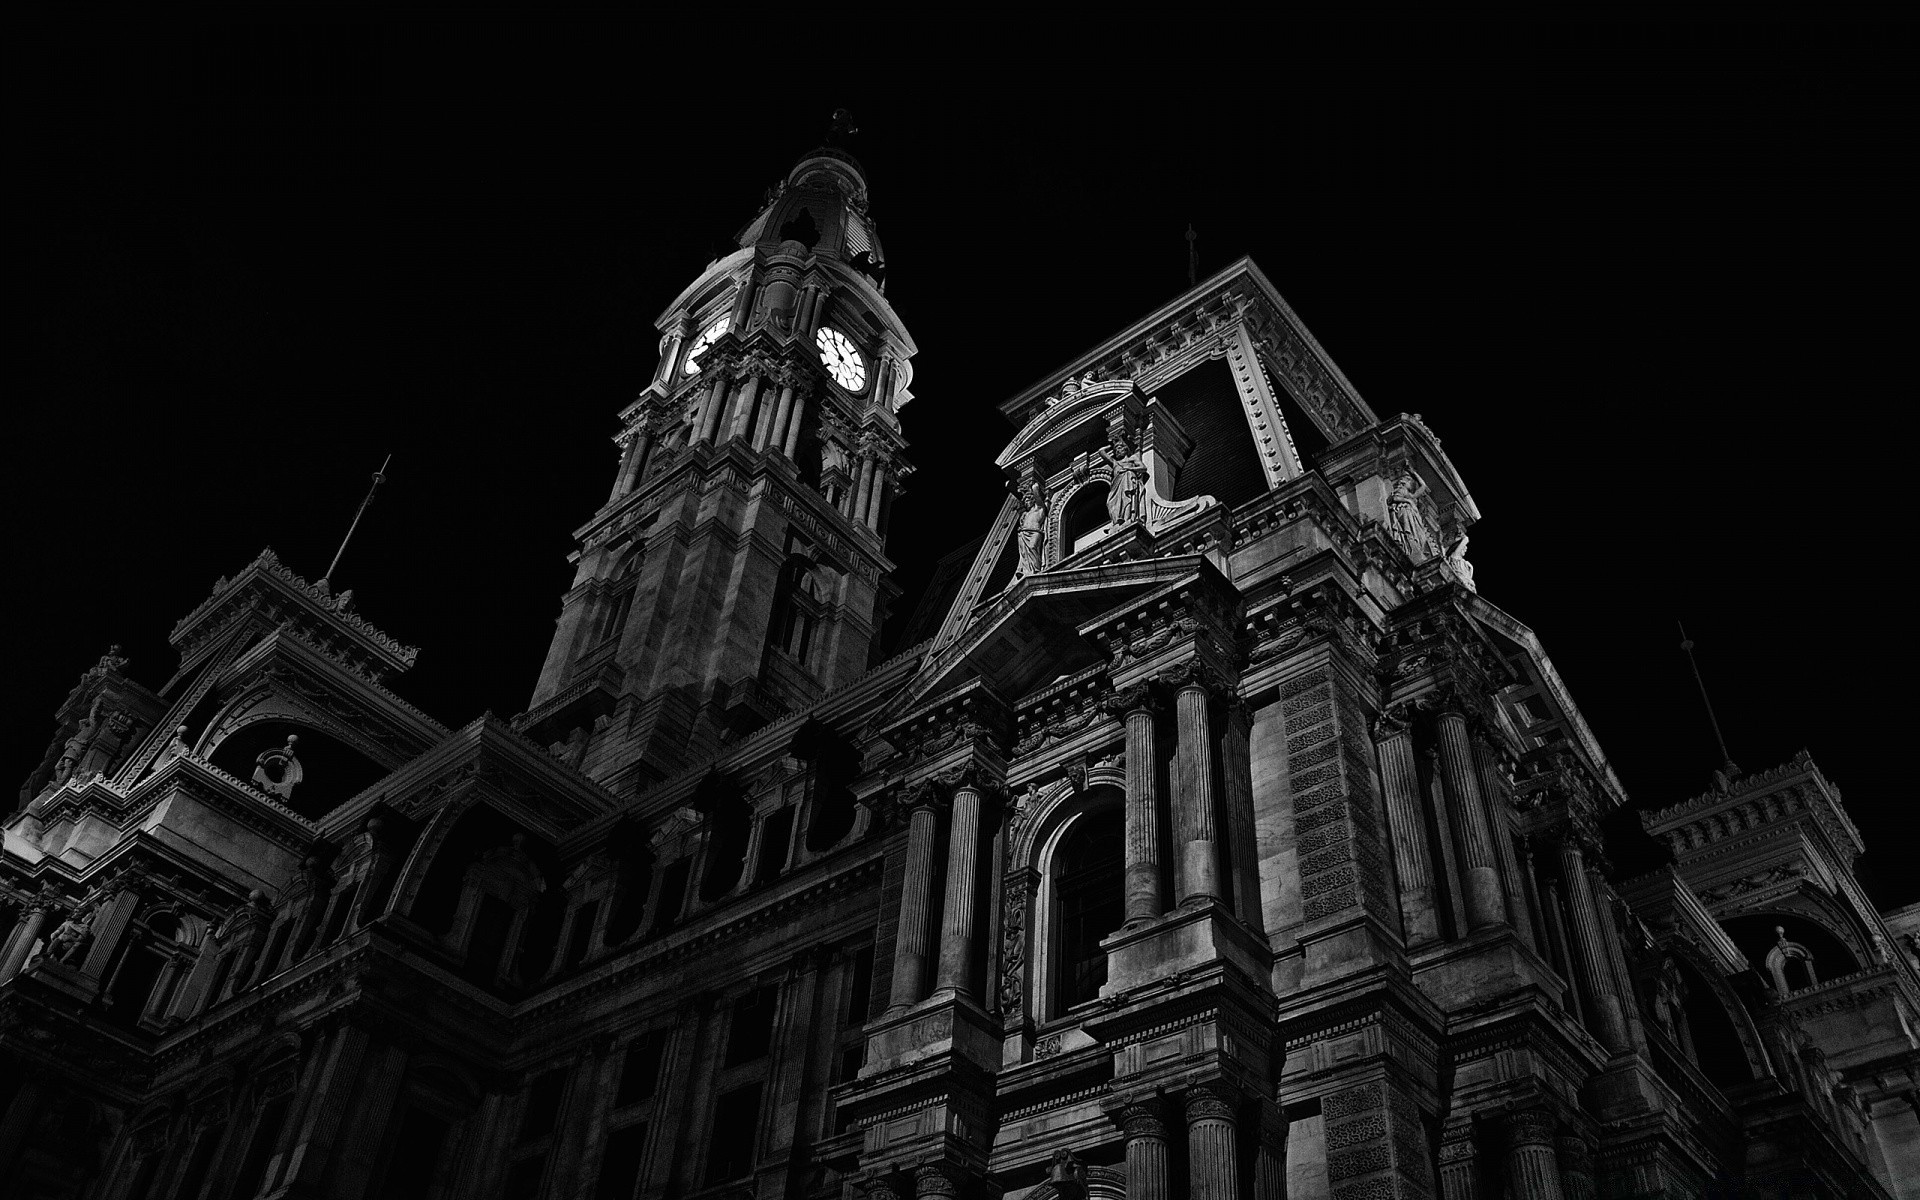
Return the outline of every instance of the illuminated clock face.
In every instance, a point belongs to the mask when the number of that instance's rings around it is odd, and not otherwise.
[[[818,332],[816,340],[825,367],[834,381],[849,392],[858,392],[864,387],[867,377],[867,369],[863,357],[848,337],[833,327],[822,327]]]
[[[698,334],[688,349],[684,365],[684,372],[689,375],[697,374],[700,369],[697,361],[699,356],[730,329],[730,317],[723,316]]]

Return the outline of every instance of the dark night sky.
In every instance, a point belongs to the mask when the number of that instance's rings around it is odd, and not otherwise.
[[[450,724],[525,705],[569,574],[564,555],[612,481],[615,414],[652,375],[658,311],[722,248],[841,104],[855,111],[894,303],[921,345],[905,426],[919,470],[894,517],[892,543],[910,596],[938,555],[983,530],[1002,494],[990,460],[1008,436],[996,402],[1183,288],[1189,221],[1207,273],[1251,253],[1381,415],[1418,410],[1443,439],[1485,515],[1472,538],[1481,591],[1539,632],[1638,804],[1667,804],[1703,789],[1718,758],[1673,625],[1685,619],[1738,763],[1759,770],[1809,747],[1874,848],[1861,865],[1881,903],[1920,899],[1897,752],[1912,736],[1888,696],[1907,656],[1897,581],[1915,304],[1915,114],[1911,31],[1791,27],[1456,27],[1254,36],[1221,23],[1167,31],[1110,54],[1079,46],[1004,64],[935,42],[908,54],[830,44],[797,61],[794,38],[747,27],[669,38],[657,26],[481,24],[77,28],[13,50],[18,109],[8,260],[17,317],[9,363],[6,561],[16,564],[6,769],[24,779],[52,735],[51,712],[81,671],[117,640],[151,686],[171,672],[170,626],[266,544],[307,577],[321,575],[379,457],[393,450],[393,472],[337,575],[370,620],[424,650],[400,691]],[[1163,35],[1192,68],[1158,66]]]

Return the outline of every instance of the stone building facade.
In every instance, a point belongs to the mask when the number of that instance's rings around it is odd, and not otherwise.
[[[913,340],[884,295],[884,263],[859,165],[827,148],[803,158],[723,256],[666,307],[656,377],[622,415],[620,464],[607,503],[578,532],[577,572],[527,712],[449,729],[389,690],[416,653],[265,552],[174,628],[179,668],[152,688],[109,653],[58,708],[57,733],[4,828],[0,897],[0,1158],[11,1195],[136,1200],[290,1197],[1214,1200],[1395,1197],[1920,1196],[1920,912],[1876,913],[1850,871],[1862,847],[1836,790],[1806,757],[1637,814],[1534,632],[1476,592],[1464,547],[1478,509],[1439,441],[1418,416],[1376,417],[1254,264],[1242,260],[1005,401],[1007,497],[969,567],[948,571],[914,645],[886,655],[889,511],[911,469],[896,412],[911,399]]]

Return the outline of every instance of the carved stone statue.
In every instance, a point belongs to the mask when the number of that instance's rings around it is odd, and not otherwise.
[[[1113,468],[1114,476],[1108,499],[1108,509],[1111,522],[1116,526],[1141,518],[1148,484],[1149,470],[1141,456],[1130,447],[1123,432],[1114,429],[1111,436],[1111,449],[1102,446],[1097,453]]]
[[[96,698],[93,708],[80,723],[76,731],[65,743],[55,768],[53,779],[55,783],[63,783],[71,776],[98,731],[101,700]]]
[[[94,914],[92,908],[82,908],[69,914],[47,939],[44,951],[44,958],[66,965],[73,965],[90,940]]]
[[[1018,561],[1013,578],[1018,579],[1043,570],[1042,552],[1046,512],[1044,495],[1038,481],[1026,483],[1021,496],[1023,506],[1017,527]]]
[[[119,710],[107,714],[102,726],[97,729],[81,760],[76,773],[83,779],[112,770],[120,750],[133,732],[134,724],[130,715]]]
[[[1387,503],[1387,532],[1417,564],[1426,562],[1435,555],[1433,539],[1419,502],[1428,489],[1411,469],[1403,465],[1391,485]]]
[[[1447,554],[1446,561],[1448,568],[1458,581],[1469,591],[1477,591],[1474,581],[1474,570],[1472,564],[1467,561],[1466,556],[1469,539],[1464,533],[1457,540]]]
[[[295,752],[298,736],[290,734],[284,747],[264,751],[256,759],[256,766],[251,780],[265,791],[283,798],[291,798],[295,787],[304,779],[304,772]]]
[[[190,726],[183,724],[177,727],[170,741],[155,761],[154,769],[158,770],[176,759],[188,756],[192,752],[187,737]]]

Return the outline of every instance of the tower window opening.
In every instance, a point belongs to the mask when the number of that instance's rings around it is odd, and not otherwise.
[[[1107,979],[1107,958],[1100,942],[1124,923],[1124,818],[1118,806],[1096,810],[1078,818],[1056,851],[1055,896],[1059,950],[1056,961],[1054,1015],[1061,1015],[1074,1006],[1096,998]]]
[[[1108,516],[1108,490],[1106,486],[1096,483],[1084,487],[1071,498],[1063,513],[1062,522],[1062,541],[1068,554],[1075,553],[1099,540],[1107,532]]]

